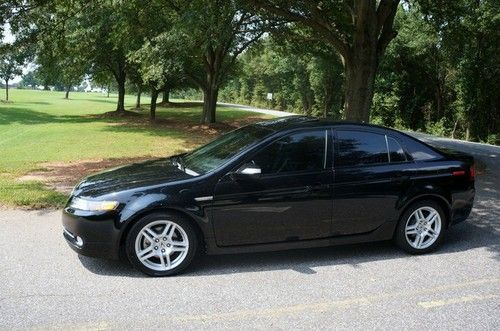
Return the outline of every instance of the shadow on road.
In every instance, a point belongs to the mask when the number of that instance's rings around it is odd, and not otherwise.
[[[365,263],[402,258],[418,258],[407,254],[401,251],[389,242],[378,242],[374,243],[287,251],[230,255],[199,256],[183,276],[215,275],[283,270],[290,270],[304,274],[316,274],[314,268],[325,266],[350,265],[354,268],[362,269]],[[434,254],[444,254],[460,252],[481,247],[485,247],[494,253],[494,258],[500,261],[500,237],[497,223],[481,221],[472,216],[468,221],[451,228],[447,233],[446,239],[442,246]],[[129,263],[124,261],[110,261],[101,259],[79,256],[82,265],[93,273],[106,276],[145,277],[142,273],[135,271]]]

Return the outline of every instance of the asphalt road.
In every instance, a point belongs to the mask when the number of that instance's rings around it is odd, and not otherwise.
[[[437,252],[423,256],[409,256],[386,242],[361,245],[268,253],[222,256],[206,256],[198,259],[193,267],[184,275],[170,278],[148,278],[133,270],[128,264],[78,256],[68,248],[62,237],[59,211],[32,211],[0,210],[0,329],[150,329],[154,328],[199,329],[396,329],[500,329],[500,148],[448,140],[434,139],[437,143],[475,154],[487,167],[486,172],[477,177],[477,199],[472,215],[468,221],[448,231],[446,241]]]

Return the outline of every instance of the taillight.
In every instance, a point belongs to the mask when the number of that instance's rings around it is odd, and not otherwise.
[[[465,171],[463,170],[459,170],[457,171],[453,171],[452,174],[454,176],[463,176],[465,175]]]
[[[469,169],[469,176],[472,181],[475,177],[475,170],[474,165],[471,165]]]

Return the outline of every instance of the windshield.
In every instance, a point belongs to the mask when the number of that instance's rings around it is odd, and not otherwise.
[[[207,144],[191,152],[184,155],[176,161],[185,172],[191,175],[199,175],[207,173],[221,166],[241,151],[258,140],[272,133],[272,130],[259,126],[249,125],[227,133]]]

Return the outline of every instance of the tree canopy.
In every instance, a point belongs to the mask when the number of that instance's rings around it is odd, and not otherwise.
[[[499,138],[499,97],[496,91],[499,81],[500,4],[493,0],[461,0],[453,1],[347,0],[318,2],[297,0],[154,0],[150,1],[80,0],[6,0],[1,5],[0,22],[7,22],[16,37],[15,48],[24,49],[22,62],[35,63],[35,79],[44,86],[60,85],[68,91],[88,76],[94,82],[118,91],[117,112],[123,112],[126,88],[138,93],[138,107],[141,93],[146,90],[151,96],[150,114],[153,121],[158,95],[163,92],[167,102],[170,91],[187,88],[197,88],[203,95],[202,123],[216,122],[217,100],[246,103],[318,116],[378,123],[392,126],[496,143]],[[3,72],[8,64],[13,68],[20,63],[2,50]]]

